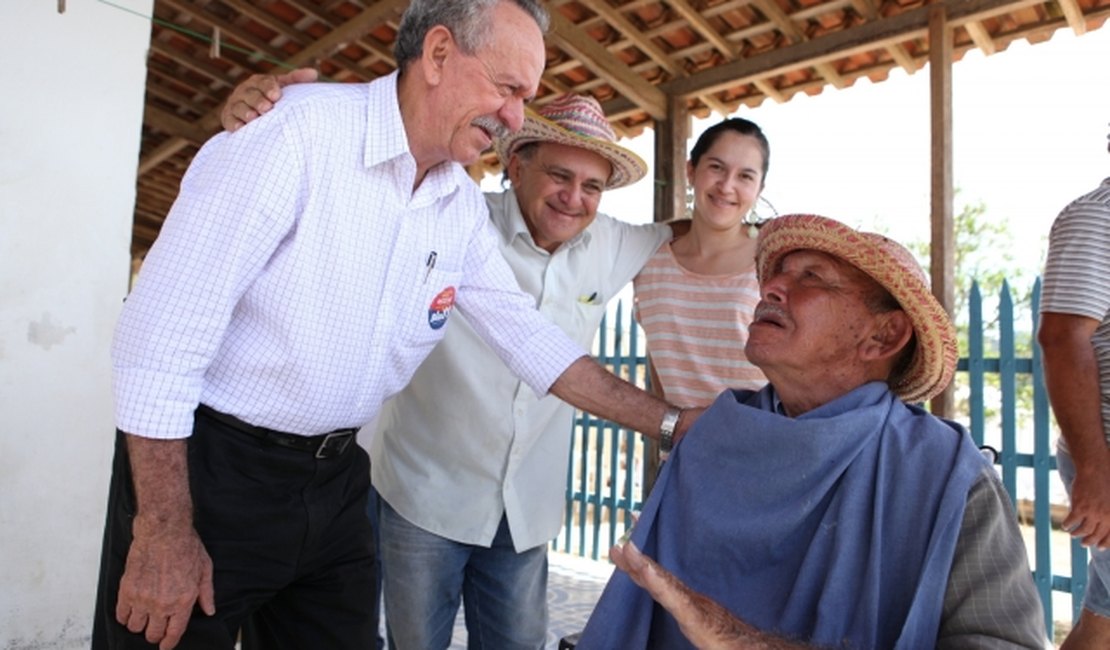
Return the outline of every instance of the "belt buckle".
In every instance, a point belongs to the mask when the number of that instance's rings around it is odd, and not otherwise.
[[[354,436],[353,432],[335,432],[327,434],[321,442],[315,453],[315,459],[325,459],[342,454],[350,443]]]

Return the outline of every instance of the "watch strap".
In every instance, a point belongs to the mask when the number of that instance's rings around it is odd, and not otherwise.
[[[659,438],[660,450],[664,452],[670,452],[673,447],[673,441],[675,429],[683,409],[671,406],[668,407],[664,414],[660,425]]]

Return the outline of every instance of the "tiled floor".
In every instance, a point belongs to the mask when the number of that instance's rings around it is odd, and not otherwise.
[[[556,650],[560,637],[581,631],[613,569],[612,565],[607,562],[599,562],[564,553],[551,551],[549,555],[549,575],[548,588],[549,624],[547,644],[548,650]],[[451,650],[466,650],[466,632],[462,612],[456,617],[455,628]]]

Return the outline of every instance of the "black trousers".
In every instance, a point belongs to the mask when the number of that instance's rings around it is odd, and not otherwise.
[[[378,626],[378,601],[374,535],[366,510],[369,487],[369,461],[366,452],[354,442],[338,457],[319,459],[307,451],[276,446],[235,429],[198,411],[193,435],[188,440],[189,479],[195,508],[194,524],[213,562],[216,614],[210,618],[196,607],[178,649],[231,650],[241,633],[242,650],[374,649]],[[93,650],[156,648],[115,620],[117,596],[130,544],[135,500],[124,435],[117,431],[92,642]]]

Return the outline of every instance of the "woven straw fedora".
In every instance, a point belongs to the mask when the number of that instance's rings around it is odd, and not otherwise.
[[[939,394],[951,381],[955,371],[958,353],[955,327],[944,309],[932,294],[925,273],[910,251],[896,242],[876,233],[858,231],[836,220],[814,215],[787,215],[773,219],[761,229],[757,253],[757,271],[761,281],[774,269],[781,258],[789,252],[803,249],[820,251],[844,260],[872,277],[892,295],[910,318],[916,336],[917,346],[911,364],[898,384],[891,387],[892,391],[903,400],[911,403],[922,402]]]
[[[520,130],[497,139],[493,145],[502,164],[507,167],[511,154],[524,144],[535,142],[550,142],[583,148],[599,154],[610,162],[612,170],[605,189],[614,189],[631,184],[641,179],[647,173],[647,164],[633,152],[616,144],[616,137],[598,102],[593,97],[574,94],[564,94],[537,110],[527,109],[524,124]]]

